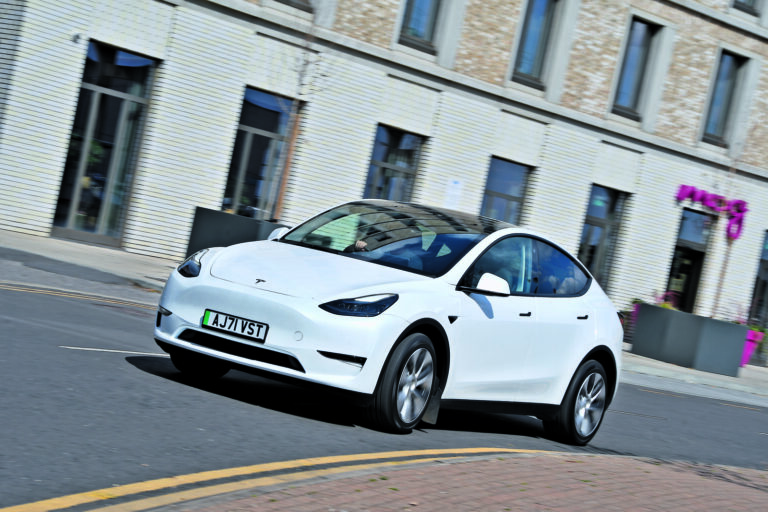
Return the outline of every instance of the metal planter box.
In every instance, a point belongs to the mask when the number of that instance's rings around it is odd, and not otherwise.
[[[193,224],[188,243],[187,252],[188,256],[201,249],[220,246],[227,246],[239,243],[266,239],[273,230],[284,225],[276,223],[209,209],[197,207],[195,213]]]
[[[642,356],[703,371],[736,377],[739,369],[747,330],[747,326],[713,319],[647,304],[641,304],[637,316],[632,343],[632,352]]]

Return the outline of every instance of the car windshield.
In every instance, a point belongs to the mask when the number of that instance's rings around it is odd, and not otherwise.
[[[444,274],[472,247],[488,234],[507,225],[488,218],[417,205],[384,201],[361,201],[343,205],[328,211],[313,218],[289,232],[281,241],[318,249],[434,277]]]

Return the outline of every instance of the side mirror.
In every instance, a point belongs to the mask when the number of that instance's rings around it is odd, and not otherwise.
[[[267,238],[267,240],[276,240],[280,238],[287,233],[290,229],[291,228],[285,227],[282,227],[274,229]]]
[[[504,295],[510,295],[510,288],[508,283],[505,279],[490,273],[484,273],[479,280],[476,288],[480,291],[484,291]]]

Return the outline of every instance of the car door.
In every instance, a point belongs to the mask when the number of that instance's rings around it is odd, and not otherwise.
[[[528,346],[536,335],[537,310],[535,302],[529,291],[532,277],[533,240],[527,237],[513,236],[498,241],[480,256],[469,269],[459,284],[459,290],[460,313],[452,325],[454,342],[451,347],[451,369],[443,398],[448,399],[515,401],[518,389],[518,379],[524,367]],[[471,291],[477,287],[481,275],[489,273],[506,280],[510,289],[509,296]]]
[[[556,247],[537,239],[534,244],[534,284],[532,291],[535,296],[538,315],[537,334],[529,346],[519,388],[521,401],[530,402],[559,403],[563,390],[570,380],[575,368],[594,343],[595,333],[595,311],[587,293],[591,280],[574,259]]]

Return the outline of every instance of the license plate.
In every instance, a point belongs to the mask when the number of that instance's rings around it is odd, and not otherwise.
[[[207,328],[226,332],[238,336],[258,341],[264,343],[269,326],[263,323],[231,315],[211,310],[205,310],[202,325]]]

